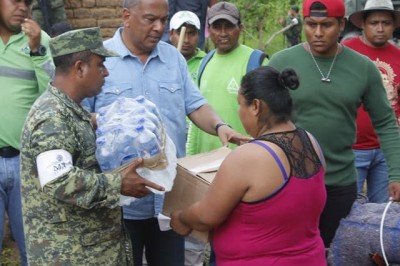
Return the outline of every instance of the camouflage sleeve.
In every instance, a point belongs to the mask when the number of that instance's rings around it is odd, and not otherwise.
[[[41,45],[45,46],[47,50],[46,55],[42,56],[35,56],[31,57],[31,59],[33,63],[35,73],[38,83],[40,93],[41,92],[45,91],[47,88],[48,84],[52,78],[53,78],[55,69],[54,65],[49,46],[49,42],[50,38],[42,29],[41,36]]]
[[[118,174],[109,174],[97,173],[92,162],[92,169],[85,169],[75,166],[70,171],[45,185],[42,191],[50,197],[54,198],[66,203],[78,206],[82,208],[89,209],[96,207],[103,207],[114,208],[118,206],[119,202],[121,183],[121,176]],[[80,150],[72,128],[61,115],[57,114],[42,120],[34,127],[30,140],[30,145],[32,158],[37,158],[38,155],[46,151],[61,149],[69,152],[72,156],[74,164],[77,156],[83,157],[82,161],[90,160],[90,158],[85,158],[85,151]],[[86,154],[94,157],[94,152]]]

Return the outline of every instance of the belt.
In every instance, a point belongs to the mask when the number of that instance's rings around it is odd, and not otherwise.
[[[20,151],[10,146],[8,146],[0,148],[0,157],[9,158],[11,158],[19,155]]]

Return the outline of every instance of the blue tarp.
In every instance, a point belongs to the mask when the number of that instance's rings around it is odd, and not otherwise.
[[[382,256],[380,241],[380,225],[382,217],[386,204],[366,203],[362,203],[356,202],[353,206],[351,212],[346,218],[341,220],[340,225],[332,242],[328,260],[330,265],[338,266],[357,265],[363,266],[374,265],[370,258],[369,254],[376,252]],[[384,247],[387,259],[390,265],[400,265],[400,204],[394,202],[390,207],[386,214],[383,232]]]

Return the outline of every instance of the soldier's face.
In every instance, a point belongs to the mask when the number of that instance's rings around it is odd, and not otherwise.
[[[132,52],[139,55],[142,54],[149,54],[156,46],[162,37],[168,16],[168,4],[166,0],[142,0],[135,6],[128,9],[126,7],[123,11],[124,28],[123,37],[124,41]]]
[[[87,86],[85,86],[85,91],[83,92],[85,97],[91,97],[95,96],[100,93],[103,85],[104,85],[105,79],[109,74],[109,73],[107,69],[104,65],[105,58],[96,54],[92,54],[88,63],[87,62],[87,67],[85,73],[85,78]]]
[[[19,0],[0,0],[0,30],[12,33],[17,33],[21,31],[21,25],[24,21],[24,19],[28,17],[29,11],[29,7],[27,1]]]

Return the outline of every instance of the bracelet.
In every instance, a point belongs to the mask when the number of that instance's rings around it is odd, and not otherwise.
[[[231,128],[232,127],[228,124],[224,122],[219,122],[221,123],[218,123],[215,127],[216,134],[218,135],[218,129],[222,126],[227,126]]]

